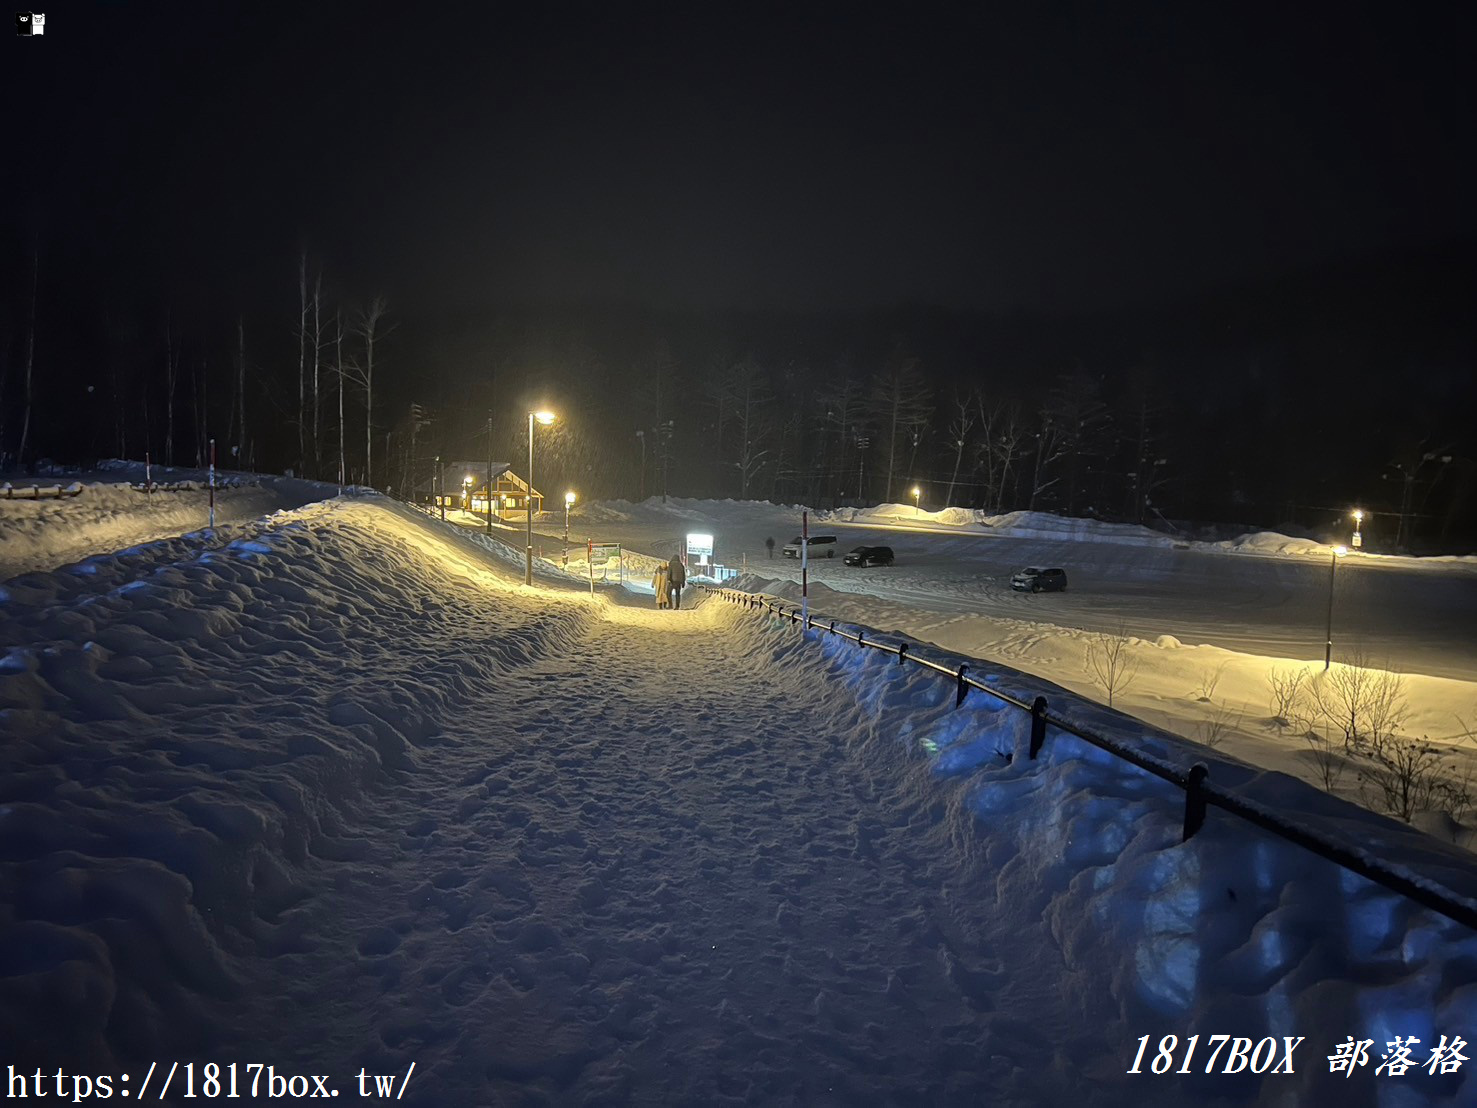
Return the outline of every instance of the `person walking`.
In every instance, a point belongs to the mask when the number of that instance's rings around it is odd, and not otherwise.
[[[652,583],[657,609],[664,609],[668,607],[670,602],[668,587],[668,568],[666,563],[660,563],[657,568],[653,577]]]
[[[680,555],[674,554],[667,565],[667,578],[668,586],[672,599],[672,607],[679,610],[681,593],[686,581],[686,569]]]
[[[773,537],[767,537],[765,540],[765,545],[767,549],[769,558],[772,559],[775,546],[775,541]]]

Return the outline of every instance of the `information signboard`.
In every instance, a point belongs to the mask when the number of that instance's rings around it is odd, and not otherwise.
[[[609,563],[613,561],[617,563],[620,582],[624,585],[623,562],[620,543],[597,543],[591,540],[587,545],[587,558],[589,567],[590,585],[592,596],[594,591],[594,568],[598,561],[602,567],[602,580],[608,580]]]
[[[686,537],[686,549],[688,557],[701,565],[706,565],[712,560],[714,545],[714,538],[712,534],[706,533],[688,533]]]

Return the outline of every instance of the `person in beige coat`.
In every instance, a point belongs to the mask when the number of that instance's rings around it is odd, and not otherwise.
[[[664,563],[658,566],[653,577],[652,584],[656,600],[657,609],[664,609],[668,607],[670,602],[668,579],[668,565]]]

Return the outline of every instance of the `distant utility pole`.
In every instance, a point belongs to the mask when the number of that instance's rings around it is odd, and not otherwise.
[[[486,496],[487,512],[487,531],[490,537],[493,527],[493,413],[489,410],[488,419],[488,459]]]
[[[667,502],[669,465],[671,452],[670,445],[673,434],[674,421],[669,419],[663,422],[659,427],[663,467],[662,492],[662,503]]]

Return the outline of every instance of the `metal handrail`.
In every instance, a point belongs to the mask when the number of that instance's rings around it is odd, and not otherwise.
[[[963,704],[969,689],[976,689],[1032,716],[1030,756],[1034,761],[1043,745],[1047,726],[1063,731],[1180,788],[1187,794],[1182,841],[1188,841],[1203,825],[1207,805],[1224,810],[1477,932],[1477,902],[1425,884],[1411,875],[1389,868],[1377,858],[1322,837],[1252,800],[1220,788],[1209,781],[1209,766],[1196,762],[1188,771],[1108,738],[1086,730],[1048,711],[1046,697],[1038,696],[1030,703],[969,676],[967,662],[955,670],[910,652],[907,645],[865,639],[864,633],[850,634],[833,620],[819,623],[799,606],[786,611],[783,603],[736,590],[698,586],[729,601],[752,610],[762,610],[795,624],[805,621],[802,630],[819,630],[856,643],[861,647],[896,654],[899,665],[910,661],[956,681],[956,708]]]

